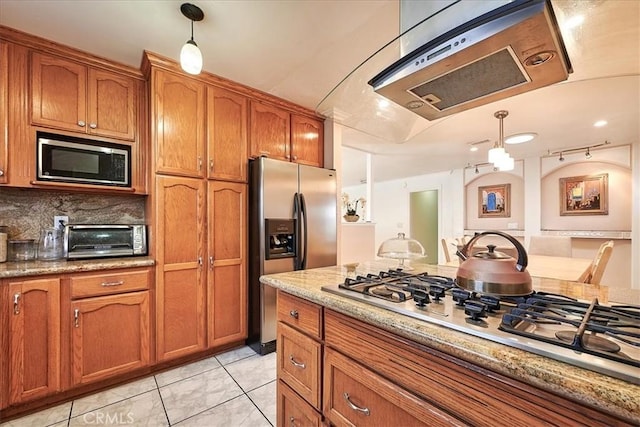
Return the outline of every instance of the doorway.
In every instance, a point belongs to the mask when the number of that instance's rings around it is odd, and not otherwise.
[[[425,190],[427,191],[413,192],[410,193],[410,237],[420,242],[423,246],[425,250],[426,256],[425,262],[429,264],[438,264],[438,227],[439,221],[438,214],[439,210],[438,205],[438,190]]]

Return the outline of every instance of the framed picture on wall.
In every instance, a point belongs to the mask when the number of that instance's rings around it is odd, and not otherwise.
[[[483,186],[478,186],[478,204],[479,208],[478,217],[481,218],[504,217],[510,217],[510,184],[497,184],[499,185]]]
[[[608,174],[604,174],[559,178],[560,188],[560,216],[575,215],[608,215]]]

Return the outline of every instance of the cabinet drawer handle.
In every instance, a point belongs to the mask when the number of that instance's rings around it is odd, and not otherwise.
[[[79,309],[75,309],[74,312],[74,325],[77,329],[79,326]]]
[[[85,127],[86,123],[84,121],[80,120],[77,122],[78,126],[83,127]]]
[[[299,317],[298,311],[296,310],[291,310],[289,314],[290,314],[290,316],[296,319],[300,318]]]
[[[203,265],[203,260],[201,256],[199,256],[198,259],[198,264],[201,268]]]
[[[14,315],[18,315],[20,312],[19,305],[19,301],[20,295],[21,294],[17,293],[14,295],[13,308]]]
[[[289,358],[290,362],[296,367],[303,369],[307,368],[305,367],[307,366],[303,363],[300,363],[295,360],[293,355],[290,355]]]
[[[214,257],[212,256],[209,257],[209,262],[210,270],[213,270],[214,264]]]
[[[213,159],[210,159],[209,162],[209,166],[211,171],[213,171],[214,167],[214,164]]]
[[[360,407],[354,404],[350,401],[350,397],[348,393],[344,391],[343,396],[344,398],[348,404],[353,410],[361,412],[365,415],[368,416],[370,415],[370,411],[369,409],[365,407],[365,408]]]
[[[97,128],[97,124],[95,123],[90,123],[89,126],[91,129],[95,129]]]
[[[121,281],[109,282],[105,282],[101,283],[101,286],[106,287],[119,286],[124,284],[124,281],[120,280]]]

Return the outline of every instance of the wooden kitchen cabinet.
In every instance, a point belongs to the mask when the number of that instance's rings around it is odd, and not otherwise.
[[[212,347],[242,340],[247,338],[247,238],[247,185],[220,181],[209,181],[208,186],[208,260],[207,283],[208,346]]]
[[[280,379],[277,383],[277,426],[284,426],[309,427],[318,427],[322,426],[322,416],[311,407],[289,387]]]
[[[32,124],[91,135],[134,141],[136,137],[138,95],[141,89],[141,81],[109,71],[86,66],[80,63],[33,51],[31,58],[31,118]]]
[[[143,291],[80,299],[72,301],[70,314],[72,318],[71,337],[71,345],[72,351],[71,362],[72,384],[75,386],[100,380],[149,365],[150,336],[149,323],[149,291]]]
[[[9,109],[8,102],[8,69],[9,71],[8,61],[9,57],[8,52],[8,44],[4,42],[0,41],[0,184],[7,183],[8,149],[8,113]]]
[[[55,393],[60,390],[60,280],[56,278],[26,278],[18,280],[6,280],[4,285],[9,289],[8,301],[3,310],[9,310],[9,332],[8,336],[9,360],[8,368],[9,386],[9,404],[16,404]]]
[[[289,161],[291,157],[290,144],[290,116],[289,112],[273,105],[261,103],[256,101],[251,101],[250,106],[250,130],[251,157],[256,158],[262,156],[282,160]]]
[[[205,300],[206,274],[204,270],[206,217],[205,192],[205,181],[201,179],[185,178],[155,175],[155,202],[153,206],[156,229],[155,233],[156,245],[155,251],[156,265],[156,341],[157,359],[161,361],[193,353],[205,349],[206,333],[205,325],[206,315]]]
[[[313,119],[308,117],[295,114],[291,114],[291,160],[297,163],[309,165],[318,167],[322,167],[324,163],[323,143],[324,139],[323,135],[324,127],[324,123],[320,120]]]
[[[208,178],[213,179],[243,182],[247,182],[248,120],[248,102],[246,97],[231,91],[215,86],[207,86],[207,147],[208,159],[207,164]]]
[[[205,176],[204,169],[206,119],[205,84],[196,80],[161,70],[153,70],[152,79],[153,118],[152,123],[152,134],[155,134],[155,172],[157,173],[201,178]]]

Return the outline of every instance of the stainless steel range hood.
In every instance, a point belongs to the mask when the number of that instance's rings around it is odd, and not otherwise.
[[[426,43],[376,75],[369,83],[377,93],[429,120],[433,120],[462,111],[566,80],[572,69],[550,2],[546,0],[517,0],[480,16]]]

